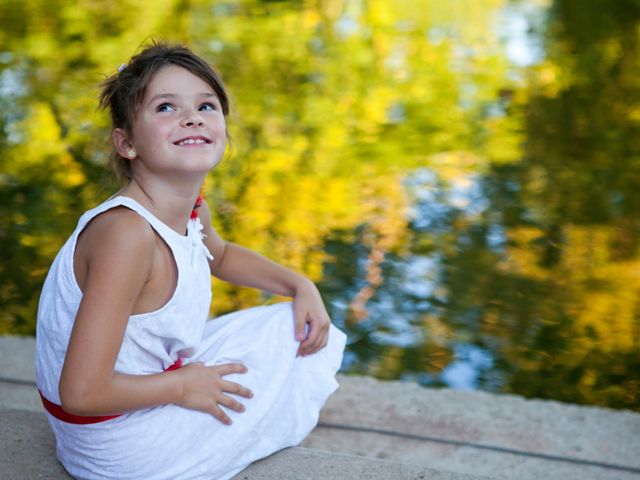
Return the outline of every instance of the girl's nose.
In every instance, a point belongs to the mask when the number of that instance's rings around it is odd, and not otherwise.
[[[184,126],[192,127],[193,126],[201,126],[204,124],[203,119],[198,112],[194,110],[190,110],[183,118],[182,122]]]

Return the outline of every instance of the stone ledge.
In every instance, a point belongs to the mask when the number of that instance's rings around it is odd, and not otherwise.
[[[357,456],[331,453],[307,448],[293,447],[279,452],[264,459],[254,463],[242,472],[235,476],[233,480],[351,480],[359,479],[384,480],[490,480],[490,477],[481,477],[441,471],[413,464],[405,464]]]
[[[56,460],[54,438],[44,414],[20,410],[0,408],[0,476],[5,480],[43,479],[52,480],[67,479],[71,478]]]
[[[359,479],[384,480],[392,478],[402,480],[482,480],[478,477],[438,471],[421,466],[347,455],[324,452],[305,448],[296,447],[283,450],[253,464],[234,477],[234,480],[346,480]],[[29,411],[0,408],[0,473],[3,480],[22,480],[27,479],[62,480],[71,478],[55,458],[55,442],[44,414]]]
[[[519,396],[425,388],[414,384],[396,381],[381,381],[366,377],[338,375],[340,387],[329,399],[320,416],[320,424],[300,446],[327,455],[358,455],[374,461],[389,461],[397,465],[416,466],[428,472],[455,472],[459,475],[513,478],[516,471],[518,480],[558,479],[569,480],[631,480],[640,478],[640,413],[574,405],[552,401],[525,399]],[[32,337],[0,337],[0,371],[4,380],[0,378],[0,408],[26,410],[42,416],[42,408],[33,382],[35,341]],[[288,450],[274,455],[270,462],[281,462],[280,455],[291,455]],[[25,475],[13,478],[48,478]]]

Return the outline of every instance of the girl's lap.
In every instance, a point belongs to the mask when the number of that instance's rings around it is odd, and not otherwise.
[[[221,406],[233,421],[232,425],[224,425],[210,414],[171,405],[135,412],[118,419],[89,427],[92,431],[80,436],[89,449],[102,448],[105,452],[97,456],[114,463],[111,468],[103,465],[104,470],[133,469],[142,478],[200,478],[193,473],[202,467],[207,475],[219,475],[268,455],[282,448],[298,444],[315,426],[321,406],[337,386],[335,375],[344,345],[344,334],[331,326],[330,343],[325,349],[307,357],[296,357],[298,343],[294,338],[292,306],[286,302],[277,305],[251,308],[216,318],[207,325],[201,347],[189,361],[201,361],[208,365],[236,362],[245,364],[249,371],[245,374],[229,374],[224,379],[242,384],[255,392],[252,399],[232,395],[246,407],[242,414]],[[146,458],[147,462],[139,462],[138,458]],[[149,457],[157,459],[149,463]]]

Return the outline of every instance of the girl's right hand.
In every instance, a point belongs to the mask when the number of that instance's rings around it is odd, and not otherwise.
[[[242,404],[233,398],[223,393],[224,392],[236,394],[248,398],[252,398],[253,394],[250,390],[240,384],[223,380],[222,376],[234,373],[246,373],[247,369],[243,364],[231,363],[206,367],[202,362],[195,362],[186,365],[175,371],[181,375],[182,391],[178,405],[191,409],[209,413],[226,425],[230,425],[232,421],[219,405],[223,405],[239,413],[244,412],[245,408]]]

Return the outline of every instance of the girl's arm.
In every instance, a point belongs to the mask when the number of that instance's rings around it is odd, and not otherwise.
[[[329,331],[330,319],[318,290],[314,283],[305,277],[272,261],[253,251],[233,243],[224,241],[212,227],[209,209],[205,201],[198,212],[204,228],[205,237],[204,242],[214,257],[210,262],[211,274],[220,279],[238,285],[256,288],[280,295],[293,297],[296,340],[302,341],[297,354],[303,356],[311,354],[326,346]],[[305,340],[305,323],[309,323],[309,334]]]
[[[171,403],[211,413],[222,421],[229,420],[217,403],[242,411],[242,406],[230,397],[223,395],[223,391],[249,396],[248,389],[223,380],[221,376],[231,373],[241,373],[247,369],[240,364],[226,364],[224,368],[206,367],[200,364],[190,364],[178,370],[151,375],[130,375],[114,372],[114,367],[123,339],[128,319],[139,296],[152,272],[155,255],[157,251],[155,233],[146,221],[137,214],[125,209],[114,209],[94,219],[82,233],[83,253],[78,259],[86,270],[83,285],[83,295],[72,331],[60,379],[59,392],[63,408],[70,413],[80,415],[104,415]]]

